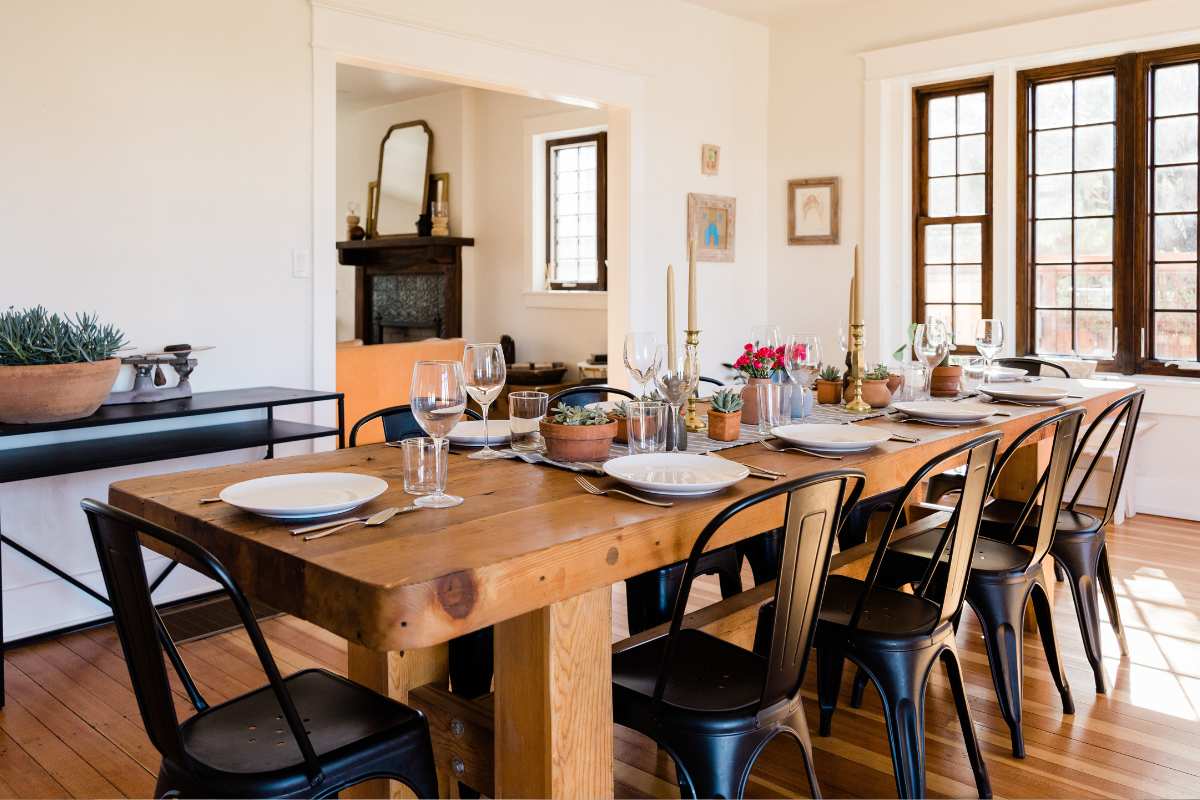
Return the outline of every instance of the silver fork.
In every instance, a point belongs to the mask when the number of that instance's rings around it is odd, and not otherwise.
[[[583,477],[577,476],[576,481],[584,490],[593,495],[599,496],[614,495],[619,495],[635,501],[654,506],[661,507],[672,507],[674,503],[668,502],[656,501],[641,497],[632,493],[617,489],[612,489],[604,490],[593,484]]]
[[[760,442],[767,449],[776,452],[794,452],[814,457],[832,460],[842,460],[842,456],[826,454],[808,450],[799,447],[779,445],[770,440],[765,439]]]

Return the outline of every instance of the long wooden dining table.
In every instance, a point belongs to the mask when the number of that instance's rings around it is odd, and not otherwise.
[[[613,720],[611,704],[611,585],[632,576],[685,559],[700,529],[723,506],[764,486],[750,479],[715,495],[674,499],[674,507],[662,508],[583,492],[569,471],[511,460],[477,461],[451,455],[448,490],[466,499],[458,507],[399,515],[385,525],[310,541],[290,535],[286,526],[221,503],[200,504],[234,482],[283,473],[347,471],[383,477],[391,488],[361,511],[404,505],[401,451],[383,444],[120,481],[110,487],[109,502],[195,540],[219,558],[248,595],[347,639],[349,677],[404,702],[415,687],[446,681],[448,639],[495,624],[494,735],[495,792],[498,797],[613,797]],[[858,423],[921,438],[918,443],[891,442],[838,461],[770,451],[757,444],[724,450],[721,456],[798,477],[840,467],[854,467],[867,473],[867,495],[898,488],[926,459],[991,429],[1003,432],[1006,442],[1067,405],[1083,406],[1091,416],[1130,389],[1130,383],[1042,379],[1067,386],[1076,398],[1055,406],[995,405],[998,414],[984,423],[953,428],[903,423],[889,416]],[[775,527],[783,515],[783,497],[740,514],[721,530],[710,546],[719,547]],[[1037,447],[1015,489],[1029,491]]]

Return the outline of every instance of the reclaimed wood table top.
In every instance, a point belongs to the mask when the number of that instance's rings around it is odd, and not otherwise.
[[[121,481],[110,487],[110,503],[185,535],[214,552],[249,595],[376,651],[426,647],[685,558],[699,530],[721,507],[768,484],[750,478],[714,496],[674,499],[673,508],[657,508],[625,500],[587,495],[575,482],[575,473],[508,460],[478,462],[451,455],[447,490],[466,499],[460,507],[403,514],[379,528],[359,529],[308,542],[289,534],[287,527],[221,503],[199,504],[234,482],[276,474],[322,471],[348,471],[383,477],[391,488],[360,512],[409,504],[402,482],[402,451],[382,444]],[[1094,414],[1133,386],[1122,382],[1042,379],[1065,386],[1084,399],[1066,401],[1060,406],[996,405],[1001,415],[978,425],[948,428],[881,418],[859,423],[921,438],[920,444],[889,442],[873,450],[834,461],[770,451],[757,444],[722,451],[720,456],[785,472],[792,478],[843,467],[859,468],[868,474],[868,494],[901,486],[920,464],[951,446],[991,430],[1000,430],[1008,441],[1034,423],[1070,405],[1082,405]],[[715,547],[774,527],[783,516],[781,498],[738,515],[713,541]]]

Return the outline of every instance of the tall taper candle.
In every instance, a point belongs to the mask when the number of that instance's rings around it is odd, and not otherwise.
[[[862,265],[858,244],[854,246],[854,254],[852,292],[851,317],[851,323],[862,324],[861,292],[863,288]]]
[[[668,370],[674,370],[676,366],[675,317],[675,286],[673,265],[668,265],[667,272],[667,353],[668,363],[664,366]]]
[[[693,331],[699,330],[698,321],[697,296],[697,278],[695,252],[696,243],[694,239],[689,239],[688,248],[689,265],[688,282],[688,312],[687,329]]]

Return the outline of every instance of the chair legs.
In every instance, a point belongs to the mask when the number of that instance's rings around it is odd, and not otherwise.
[[[844,661],[844,654],[836,645],[817,643],[817,666],[818,700],[820,712],[819,725],[819,736],[829,736],[831,732],[831,721],[836,708],[840,691]]]
[[[1125,633],[1118,608],[1115,590],[1108,558],[1107,545],[1101,549],[1098,565],[1097,583],[1107,608],[1110,622],[1117,637],[1122,656],[1128,657],[1128,647]]]
[[[1123,629],[1119,617],[1107,562],[1103,532],[1095,535],[1065,537],[1061,535],[1056,538],[1052,552],[1056,562],[1062,566],[1072,593],[1087,658],[1092,667],[1097,692],[1103,694],[1107,691],[1106,678],[1104,674],[1099,626],[1099,582],[1103,579],[1106,602],[1110,603],[1109,613],[1114,628],[1122,642],[1122,652],[1125,652]],[[1101,561],[1105,574],[1101,577]]]
[[[942,651],[941,658],[946,669],[948,679],[953,695],[958,718],[980,798],[990,798],[992,794],[990,780],[974,729],[973,721],[967,701],[961,666],[955,647],[951,646]]]
[[[697,798],[742,798],[750,771],[762,746],[774,731],[755,731],[749,734],[737,735],[689,737],[686,741],[672,741],[666,744],[675,760],[680,784],[681,796],[691,796]]]

